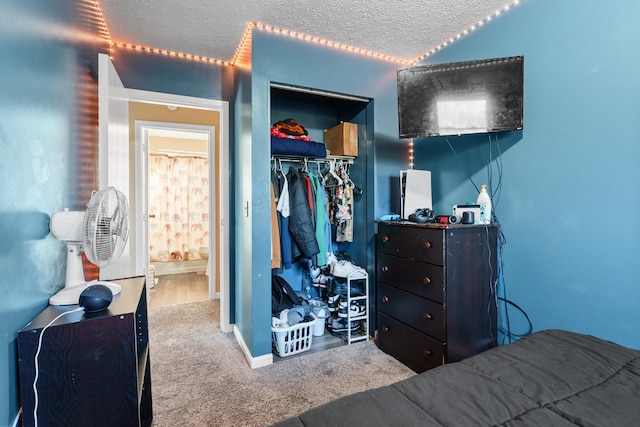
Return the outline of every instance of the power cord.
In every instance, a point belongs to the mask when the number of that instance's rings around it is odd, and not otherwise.
[[[37,350],[35,356],[34,364],[35,368],[35,375],[33,383],[34,399],[34,409],[33,413],[34,419],[34,426],[37,427],[38,423],[37,412],[39,400],[38,397],[37,384],[39,373],[39,366],[38,359],[42,346],[42,341],[44,333],[50,326],[60,318],[66,315],[80,311],[85,309],[81,307],[77,307],[79,308],[73,310],[64,312],[58,315],[43,328],[40,334],[38,342]]]
[[[526,312],[518,305],[507,299],[506,294],[506,286],[504,281],[503,262],[503,248],[506,243],[506,239],[502,227],[498,227],[498,269],[496,281],[493,280],[493,270],[491,270],[491,284],[492,300],[494,300],[497,308],[499,300],[505,302],[504,317],[505,315],[506,328],[500,326],[500,322],[498,321],[498,330],[504,334],[503,341],[508,338],[511,343],[514,337],[519,338],[528,335],[532,332],[533,328],[532,322]],[[495,135],[495,145],[499,156],[495,159],[493,158],[493,149],[494,141],[490,132],[488,135],[489,155],[488,172],[488,191],[492,205],[492,210],[491,217],[493,223],[500,224],[500,222],[496,212],[502,188],[503,169],[502,154],[497,132]],[[529,325],[528,331],[524,334],[518,334],[511,332],[511,329],[508,305],[511,305],[519,310],[525,317]],[[451,143],[448,138],[444,138],[453,154],[467,174],[468,179],[478,193],[480,189],[473,180],[469,172],[460,161],[458,154]],[[493,179],[493,165],[495,160],[498,177],[498,180],[494,192]]]
[[[511,305],[522,313],[526,319],[528,324],[528,329],[525,333],[521,334],[517,334],[513,332],[509,329],[499,328],[500,332],[502,332],[505,336],[503,340],[509,337],[510,343],[513,337],[520,338],[531,334],[533,330],[533,326],[531,321],[529,317],[525,311],[519,306],[515,303],[505,298],[499,297],[498,300],[505,302],[505,310],[508,314],[508,306]]]
[[[12,424],[12,427],[17,427],[22,425],[21,423],[22,407],[20,407],[16,416]]]

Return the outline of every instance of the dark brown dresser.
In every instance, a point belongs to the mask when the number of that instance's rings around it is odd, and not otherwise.
[[[419,373],[445,363],[458,361],[496,346],[497,340],[497,314],[495,288],[497,277],[497,245],[498,225],[460,225],[418,224],[401,221],[399,222],[378,222],[376,266],[378,347]]]
[[[112,302],[106,310],[95,313],[76,312],[78,305],[48,307],[18,333],[18,342],[21,392],[24,426],[40,425],[53,426],[131,427],[148,426],[152,425],[152,405],[146,289],[144,277],[112,281],[122,286],[122,292],[114,297]],[[37,408],[37,423],[33,408]]]

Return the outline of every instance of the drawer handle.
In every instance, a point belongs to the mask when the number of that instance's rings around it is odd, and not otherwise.
[[[389,237],[385,235],[382,237],[382,241],[385,243],[389,241]]]
[[[424,357],[427,358],[431,357],[432,356],[432,352],[429,350],[424,350]]]
[[[387,296],[383,296],[382,299],[383,303],[385,303],[389,302],[389,297]]]
[[[433,316],[429,313],[427,313],[424,315],[424,319],[427,320],[427,321],[432,320]]]
[[[384,272],[388,272],[389,271],[389,267],[385,265],[386,266],[384,266],[380,269]]]
[[[383,327],[383,332],[386,333],[388,333],[390,330],[390,328],[386,326]]]
[[[431,246],[431,242],[426,241],[428,242],[423,242],[424,248],[426,249],[430,249],[432,245]]]
[[[424,285],[429,285],[431,283],[431,279],[428,277],[424,277],[423,280],[422,279]]]

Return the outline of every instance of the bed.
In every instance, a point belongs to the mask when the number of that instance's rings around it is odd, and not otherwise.
[[[490,350],[456,363],[447,364],[391,385],[351,395],[312,409],[276,424],[277,427],[358,426],[574,426],[623,426],[640,425],[640,351],[631,349],[587,335],[557,330],[547,330],[532,334],[516,342]]]

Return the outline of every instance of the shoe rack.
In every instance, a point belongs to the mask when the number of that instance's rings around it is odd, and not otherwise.
[[[360,271],[354,271],[347,276],[347,323],[348,327],[347,338],[347,344],[353,344],[351,343],[369,339],[368,338],[369,314],[369,301],[368,297],[369,281],[368,273]],[[351,304],[353,303],[365,306],[365,311],[363,315],[352,316],[351,309]],[[363,287],[364,294],[352,294],[352,289],[357,282],[364,282]],[[351,321],[357,321],[360,323],[360,327],[355,332],[351,328]],[[361,277],[363,273],[365,276]]]

